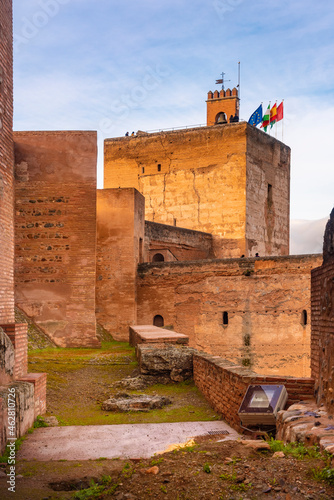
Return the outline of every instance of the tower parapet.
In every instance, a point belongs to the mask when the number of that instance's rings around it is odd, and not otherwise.
[[[225,90],[223,88],[220,92],[217,90],[208,92],[207,103],[207,126],[223,124],[233,121],[239,121],[239,100],[238,91],[235,86],[232,90],[229,88]]]

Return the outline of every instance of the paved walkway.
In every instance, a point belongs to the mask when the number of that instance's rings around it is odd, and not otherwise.
[[[103,457],[110,459],[115,458],[148,458],[157,453],[165,451],[170,445],[183,443],[196,436],[208,435],[210,431],[222,432],[227,431],[225,439],[235,439],[239,437],[238,433],[222,421],[211,422],[193,422],[149,424],[114,425],[92,426],[75,426],[40,428],[35,430],[23,443],[18,453],[18,461],[23,459],[41,461],[64,460],[82,460],[97,459]]]

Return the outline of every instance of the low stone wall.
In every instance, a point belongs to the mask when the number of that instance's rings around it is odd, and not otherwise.
[[[0,450],[2,454],[5,449],[8,437],[14,437],[18,438],[23,436],[33,424],[35,419],[35,409],[34,386],[30,383],[18,381],[14,381],[8,386],[0,386],[0,421],[2,430],[0,436]],[[8,399],[9,389],[15,394],[15,432],[14,436],[9,433],[8,408],[9,397]],[[10,404],[14,401],[10,398]],[[12,408],[9,409],[13,411]]]
[[[277,433],[276,438],[285,442],[300,442],[309,445],[318,445],[322,450],[326,450],[329,453],[334,454],[334,433],[332,416],[328,414],[326,407],[323,405],[319,406],[315,401],[310,401],[292,405],[285,411],[278,412],[277,421]]]
[[[17,379],[26,374],[28,370],[28,347],[27,330],[27,326],[26,322],[21,324],[16,324],[0,325],[5,332],[9,338],[13,345],[15,353],[14,378]]]
[[[314,396],[314,387],[315,381],[311,378],[302,378],[271,376],[266,376],[260,375],[248,369],[220,357],[198,352],[194,354],[193,363],[193,371],[194,381],[196,385],[213,408],[234,428],[242,433],[238,411],[246,391],[249,384],[281,384],[285,386],[288,393],[288,405],[304,400],[311,400]]]
[[[33,424],[37,416],[46,413],[46,383],[47,377],[46,373],[28,374],[27,371],[28,358],[27,353],[27,323],[22,324],[13,324],[1,325],[0,330],[0,455],[5,450],[6,444],[9,437],[14,437],[18,438],[24,435]],[[11,425],[10,418],[15,415],[15,425],[14,434],[9,434],[8,430]],[[8,410],[16,413],[8,413]]]
[[[28,373],[28,374],[20,378],[20,382],[27,382],[33,385],[34,389],[34,418],[36,419],[38,415],[43,415],[46,411],[46,393],[47,373]]]

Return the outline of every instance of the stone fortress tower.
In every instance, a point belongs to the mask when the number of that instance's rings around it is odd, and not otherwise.
[[[252,256],[288,255],[289,249],[290,148],[279,141],[245,122],[228,123],[231,116],[239,117],[239,99],[237,89],[208,93],[207,106],[207,126],[196,128],[150,134],[142,133],[135,137],[112,138],[105,141],[105,161],[104,188],[136,188],[145,198],[145,220],[213,234],[214,240],[214,255],[218,258]]]

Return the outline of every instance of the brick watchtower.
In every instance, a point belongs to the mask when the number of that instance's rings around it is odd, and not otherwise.
[[[217,90],[208,92],[207,107],[207,126],[229,123],[231,117],[239,117],[239,101],[238,90],[234,87],[233,89],[221,90],[220,92]]]

